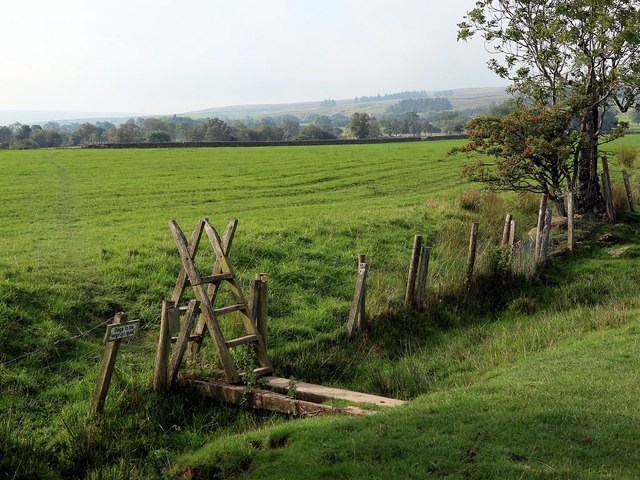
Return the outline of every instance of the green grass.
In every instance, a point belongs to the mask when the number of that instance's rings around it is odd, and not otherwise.
[[[104,417],[86,420],[100,360],[102,327],[85,338],[64,342],[9,365],[0,365],[0,444],[11,454],[0,460],[0,478],[150,478],[169,469],[180,455],[205,447],[231,459],[229,475],[256,468],[253,452],[247,458],[243,437],[226,436],[264,428],[305,429],[283,418],[210,403],[187,389],[160,397],[148,392],[162,299],[170,295],[180,264],[166,221],[174,217],[189,235],[195,221],[206,216],[221,232],[232,216],[241,220],[230,258],[244,286],[257,271],[269,273],[269,351],[279,375],[408,399],[431,393],[437,401],[459,391],[473,398],[478,381],[509,374],[511,362],[536,362],[537,354],[585,339],[594,331],[616,331],[633,321],[638,307],[638,217],[628,214],[614,230],[621,245],[631,246],[626,256],[615,260],[605,252],[609,248],[592,241],[596,234],[586,220],[580,224],[585,241],[577,256],[558,258],[543,274],[532,279],[511,279],[495,272],[498,252],[495,247],[506,211],[515,213],[521,239],[535,223],[535,209],[518,210],[515,196],[488,194],[477,212],[459,209],[459,195],[472,187],[459,181],[459,168],[464,159],[445,157],[455,142],[426,142],[406,144],[284,148],[161,150],[59,150],[0,152],[1,214],[4,219],[0,263],[0,363],[94,327],[121,309],[142,320],[142,335],[122,346]],[[402,303],[412,236],[421,232],[433,248],[426,314],[407,312]],[[352,342],[343,334],[360,252],[366,254],[370,265],[368,302],[371,330]],[[460,289],[470,222],[481,222],[480,253],[475,287],[469,296]],[[208,341],[197,360],[188,364],[188,371],[202,375],[217,371],[215,355]],[[204,271],[211,266],[211,253],[203,249],[197,260]],[[204,452],[193,462],[215,469],[216,455],[207,463]],[[637,136],[616,142],[610,149],[637,144]],[[344,476],[358,476],[359,469],[344,463]],[[413,460],[396,461],[400,477]],[[406,410],[412,412],[431,398],[431,394]],[[575,381],[576,390],[589,388],[585,382]],[[225,438],[211,447],[204,446],[221,436]]]

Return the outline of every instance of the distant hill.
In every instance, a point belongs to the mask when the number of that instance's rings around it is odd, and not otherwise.
[[[78,123],[89,122],[94,123],[98,121],[110,121],[114,123],[120,123],[125,120],[132,117],[147,116],[147,115],[136,113],[112,112],[94,112],[72,111],[29,110],[0,110],[0,125],[7,125],[18,122],[24,124],[43,124],[47,122],[53,121],[61,123]]]
[[[382,114],[389,107],[399,102],[397,94],[382,95],[378,101],[375,97],[362,97],[351,99],[336,100],[332,102],[322,101],[304,102],[284,104],[270,104],[242,105],[212,108],[179,114],[195,118],[216,117],[232,120],[269,116],[296,115],[298,118],[316,114],[321,115],[331,115],[341,113],[348,116],[355,112],[365,112],[371,114]],[[445,97],[450,101],[454,108],[459,110],[466,109],[482,108],[490,106],[494,103],[499,103],[510,98],[503,87],[486,87],[484,88],[470,88],[439,91],[416,92],[416,98],[427,96],[435,97],[440,96]]]

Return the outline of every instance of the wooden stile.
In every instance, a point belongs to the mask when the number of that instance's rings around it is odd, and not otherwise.
[[[94,414],[102,412],[112,376],[120,344],[120,340],[115,340],[106,344],[102,359],[101,367],[98,376],[97,384],[92,399],[90,413]],[[127,317],[125,313],[121,312],[116,314],[112,324],[117,325],[123,323]]]
[[[465,280],[465,286],[468,292],[471,287],[476,256],[477,246],[477,240],[479,228],[479,223],[475,222],[477,223],[473,223],[471,230],[468,257],[468,262],[466,275]]]
[[[408,308],[413,308],[415,301],[415,287],[419,264],[422,242],[422,235],[415,235],[413,245],[412,253],[405,296],[405,306]]]
[[[154,372],[152,386],[154,391],[158,392],[162,392],[166,390],[168,386],[168,367],[171,335],[170,332],[170,323],[171,325],[170,315],[174,316],[177,311],[179,322],[179,309],[175,307],[172,300],[163,300],[160,322],[160,331],[154,367]]]
[[[636,212],[636,208],[631,186],[630,179],[627,171],[623,169],[622,173],[626,192],[629,205],[630,212]]]
[[[175,386],[177,379],[179,369],[189,341],[191,337],[191,331],[199,312],[199,301],[195,300],[191,300],[188,305],[185,315],[184,323],[176,342],[174,349],[169,362],[168,380],[171,387]]]

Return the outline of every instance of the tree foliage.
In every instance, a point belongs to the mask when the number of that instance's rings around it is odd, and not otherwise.
[[[640,89],[640,1],[634,0],[480,0],[459,25],[458,40],[465,40],[479,33],[498,56],[490,60],[488,67],[501,77],[512,81],[511,91],[529,100],[538,106],[559,105],[569,110],[578,121],[581,134],[577,150],[577,174],[571,187],[577,189],[580,201],[585,204],[598,197],[598,150],[605,112],[615,105],[623,112],[638,104]]]

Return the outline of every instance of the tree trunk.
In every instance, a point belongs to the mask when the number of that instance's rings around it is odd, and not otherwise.
[[[597,135],[599,116],[599,112],[597,107],[593,107],[582,120],[581,131],[585,138],[579,153],[577,188],[577,211],[581,213],[584,212],[602,209],[603,204],[598,181],[598,140]]]
[[[557,210],[559,216],[565,217],[567,216],[567,212],[564,199],[563,197],[558,197],[553,199],[554,204],[555,203]]]

